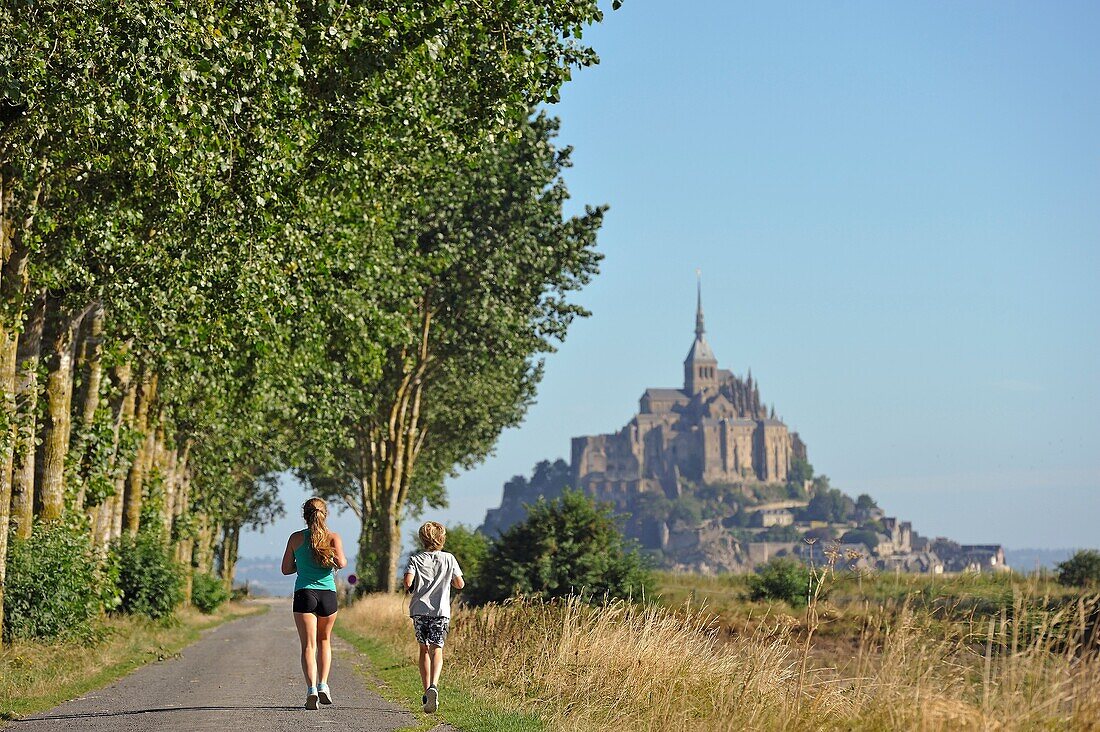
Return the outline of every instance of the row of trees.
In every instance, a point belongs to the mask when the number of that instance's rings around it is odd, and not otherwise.
[[[204,568],[215,562],[230,582],[241,527],[266,521],[279,508],[270,476],[292,466],[326,494],[345,498],[363,520],[359,566],[375,588],[392,588],[400,522],[410,506],[442,502],[442,477],[486,454],[501,429],[519,420],[540,376],[538,359],[583,311],[566,298],[596,272],[594,240],[603,209],[564,219],[566,149],[554,147],[556,122],[531,110],[556,96],[574,68],[597,61],[580,34],[602,16],[594,0],[450,0],[434,3],[281,0],[265,3],[46,2],[5,2],[0,12],[0,314],[0,593],[9,536],[24,541],[38,522],[77,521],[98,550],[150,520],[161,522],[179,560]]]

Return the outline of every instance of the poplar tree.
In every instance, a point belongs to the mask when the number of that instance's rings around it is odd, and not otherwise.
[[[596,273],[599,256],[593,247],[604,209],[589,207],[583,215],[567,218],[562,215],[567,192],[560,173],[569,163],[569,148],[555,149],[556,121],[538,114],[503,142],[486,146],[463,166],[442,171],[416,202],[405,208],[392,238],[400,271],[410,275],[384,292],[391,298],[381,309],[401,317],[396,340],[386,349],[377,381],[350,383],[336,450],[317,459],[303,472],[319,492],[345,500],[362,521],[358,566],[371,588],[394,590],[403,518],[420,505],[443,505],[443,480],[460,467],[470,467],[487,456],[502,429],[518,424],[532,400],[543,369],[540,355],[552,351],[574,318],[587,312],[567,299]],[[328,345],[333,356],[349,349],[345,338],[353,333],[336,333]]]

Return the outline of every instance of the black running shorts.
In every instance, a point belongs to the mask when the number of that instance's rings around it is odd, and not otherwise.
[[[293,599],[293,613],[311,613],[321,617],[327,617],[336,613],[338,609],[336,592],[332,590],[301,589],[294,592]]]

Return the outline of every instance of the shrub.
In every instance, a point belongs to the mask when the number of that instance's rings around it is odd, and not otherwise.
[[[466,584],[464,591],[467,596],[472,596],[475,590],[476,579],[489,552],[491,542],[485,535],[462,524],[457,524],[447,528],[447,536],[444,549],[455,556],[462,570]]]
[[[541,499],[528,509],[528,519],[505,532],[491,547],[477,579],[476,590],[471,599],[477,602],[500,601],[519,595],[531,596],[545,599],[581,594],[598,602],[607,596],[616,597],[641,596],[649,590],[652,582],[648,567],[635,546],[623,539],[609,506],[596,503],[578,491],[566,491],[561,498],[550,502]]]
[[[112,549],[116,556],[119,568],[119,587],[121,591],[120,611],[130,614],[143,615],[152,619],[169,617],[181,600],[183,583],[182,568],[173,561],[162,532],[159,527],[140,530],[135,538],[124,536],[116,542]]]
[[[868,548],[868,550],[873,550],[878,546],[879,536],[874,530],[866,528],[861,528],[848,531],[841,536],[840,541],[846,544],[862,544]]]
[[[749,578],[750,594],[752,600],[776,600],[786,602],[795,607],[805,606],[811,580],[810,570],[797,559],[787,557],[771,558],[771,560],[757,569],[755,574]]]
[[[829,541],[837,538],[836,532],[834,528],[830,526],[825,526],[811,529],[806,531],[803,538],[807,540],[820,541]]]
[[[813,467],[805,458],[793,457],[791,467],[788,473],[788,481],[793,484],[800,486],[805,481],[812,480],[814,476],[813,471]]]
[[[89,545],[88,535],[81,527],[57,522],[34,525],[31,537],[25,540],[13,539],[9,547],[4,598],[4,620],[3,635],[5,639],[86,640],[93,635],[92,621],[99,613],[112,588],[97,571],[97,563]]]
[[[869,494],[864,493],[857,497],[855,506],[857,510],[864,513],[869,513],[871,510],[879,508],[877,504]]]
[[[1095,587],[1100,586],[1100,551],[1094,550],[1079,550],[1069,559],[1057,565],[1057,578],[1059,583],[1066,586],[1079,587]]]
[[[693,496],[684,494],[671,502],[670,520],[674,522],[678,521],[690,526],[697,526],[703,519],[706,507],[702,502]]]
[[[825,482],[822,489],[817,489],[804,511],[804,517],[813,520],[825,521],[835,523],[846,522],[855,510],[855,504],[852,499],[837,489],[828,489],[827,480],[822,478]]]
[[[230,599],[230,593],[226,590],[224,582],[220,579],[210,574],[200,573],[195,573],[192,580],[191,602],[200,611],[207,614],[211,613]]]

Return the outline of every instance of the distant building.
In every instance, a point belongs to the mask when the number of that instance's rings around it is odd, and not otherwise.
[[[718,367],[718,361],[706,340],[700,291],[697,307],[695,337],[684,363],[684,384],[682,388],[649,388],[641,395],[639,412],[617,433],[578,437],[572,440],[572,466],[575,485],[589,494],[623,508],[631,504],[635,494],[661,492],[672,498],[680,494],[682,478],[698,484],[729,484],[750,482],[785,483],[794,457],[805,458],[805,445],[761,403],[759,388],[750,374],[744,379]]]
[[[750,525],[756,527],[789,526],[794,524],[794,514],[790,510],[783,508],[772,508],[756,511],[751,513],[751,518]]]
[[[999,545],[960,545],[960,553],[953,560],[951,568],[955,571],[1003,571],[1008,569],[1005,559],[1003,547]]]
[[[681,388],[648,388],[641,395],[638,412],[618,432],[573,438],[570,461],[539,462],[530,481],[519,475],[506,483],[500,508],[488,510],[482,530],[495,537],[526,515],[526,506],[542,497],[554,499],[570,485],[611,506],[621,515],[624,534],[651,552],[664,569],[708,573],[747,570],[777,557],[795,557],[815,565],[937,574],[947,571],[989,571],[1005,568],[1004,551],[999,545],[961,545],[943,537],[930,540],[915,533],[910,523],[888,515],[868,500],[845,521],[829,522],[808,517],[809,480],[799,485],[790,480],[795,460],[806,460],[806,446],[761,400],[759,386],[748,372],[744,379],[720,367],[705,337],[701,292],[698,293],[694,340],[683,363],[684,380]],[[793,542],[760,540],[796,538]],[[789,530],[769,531],[774,527],[794,527]]]
[[[895,517],[884,517],[880,519],[885,531],[886,539],[890,546],[889,554],[906,554],[912,551],[912,533],[911,521],[899,522]]]
[[[920,551],[907,554],[902,554],[879,558],[876,562],[876,566],[879,570],[888,571],[896,571],[931,574],[941,574],[945,571],[943,561],[934,553],[926,551]]]
[[[1004,551],[1002,545],[962,545],[943,537],[937,537],[931,544],[931,549],[943,562],[946,572],[988,572],[1005,571],[1009,569],[1005,559]]]

